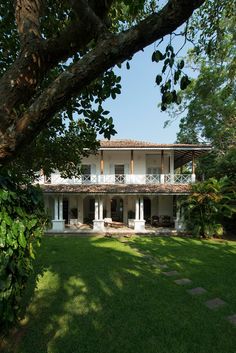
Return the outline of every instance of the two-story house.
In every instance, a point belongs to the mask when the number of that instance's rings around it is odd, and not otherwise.
[[[131,227],[137,232],[145,231],[145,223],[155,219],[168,218],[172,224],[176,215],[176,199],[179,195],[188,194],[190,190],[190,184],[195,182],[195,159],[200,155],[209,151],[212,147],[205,145],[175,144],[159,144],[130,140],[102,140],[97,155],[91,155],[83,160],[81,177],[69,179],[63,179],[58,172],[52,173],[50,178],[41,177],[40,183],[44,193],[45,203],[52,219],[52,231],[59,232],[64,230],[66,225],[78,225],[86,223],[92,224],[93,232],[104,231],[107,223],[120,222]],[[183,175],[182,168],[186,164],[191,166],[187,173]]]

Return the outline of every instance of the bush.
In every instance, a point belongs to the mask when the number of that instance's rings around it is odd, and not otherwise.
[[[32,270],[32,263],[35,256],[35,246],[39,246],[41,237],[46,221],[44,210],[42,194],[40,189],[32,186],[22,187],[15,185],[5,178],[0,178],[0,332],[6,332],[18,320],[20,313],[21,298],[29,276]]]
[[[182,201],[180,205],[183,215],[186,227],[194,236],[201,236],[206,238],[214,236],[220,237],[223,235],[224,231],[223,225],[226,218],[231,218],[236,211],[233,202],[235,199],[235,187],[226,177],[219,180],[212,178],[204,182],[197,183],[192,185],[192,193],[186,199]]]

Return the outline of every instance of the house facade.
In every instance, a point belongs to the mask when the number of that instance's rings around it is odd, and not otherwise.
[[[195,161],[198,156],[210,150],[210,146],[202,145],[178,144],[159,144],[129,140],[105,140],[100,142],[100,147],[97,154],[84,158],[82,162],[82,174],[78,177],[67,179],[62,178],[59,172],[53,172],[49,178],[42,175],[39,181],[44,193],[45,203],[52,221],[52,231],[57,232],[65,231],[65,227],[74,226],[78,228],[84,224],[90,224],[93,232],[104,232],[108,224],[123,224],[139,232],[145,231],[145,227],[154,220],[178,227],[178,214],[176,210],[176,201],[179,195],[190,194],[190,184],[196,182],[195,169]],[[182,173],[185,164],[192,165],[186,174]]]

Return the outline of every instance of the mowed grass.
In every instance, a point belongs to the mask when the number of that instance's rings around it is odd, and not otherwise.
[[[236,313],[236,242],[201,241],[192,239],[137,237],[124,244],[119,239],[64,237],[45,237],[37,257],[34,276],[32,276],[25,300],[27,304],[27,315],[23,322],[22,334],[14,348],[14,352],[25,353],[207,353],[236,353],[236,328],[226,320],[226,316]],[[223,308],[212,311],[204,306],[205,301],[217,296],[229,303]],[[170,270],[178,270],[181,275],[174,278],[166,277],[155,263],[155,259],[167,264]],[[191,296],[185,289],[203,286],[208,292],[198,297]],[[193,285],[179,286],[174,283],[174,279],[186,277],[193,281]],[[152,255],[151,260],[139,253],[135,247]]]

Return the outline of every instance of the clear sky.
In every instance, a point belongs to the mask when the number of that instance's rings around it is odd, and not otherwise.
[[[160,71],[160,65],[151,61],[151,56],[154,50],[154,45],[149,46],[144,52],[140,52],[135,55],[130,63],[130,70],[126,70],[125,66],[121,70],[117,71],[121,76],[122,93],[114,100],[110,99],[104,106],[110,111],[114,121],[117,133],[113,138],[120,139],[132,139],[148,141],[160,143],[174,143],[179,121],[175,121],[170,127],[163,128],[164,122],[169,118],[167,113],[161,111],[158,105],[161,101],[159,90],[155,83],[155,77]]]
[[[114,100],[111,99],[103,105],[110,111],[114,121],[117,134],[112,138],[119,139],[133,139],[161,143],[174,143],[176,139],[176,135],[179,127],[179,119],[177,119],[169,126],[164,129],[164,122],[169,119],[168,113],[162,111],[158,105],[161,101],[160,92],[159,88],[155,82],[156,75],[161,72],[162,64],[152,63],[151,58],[154,48],[154,43],[144,50],[136,54],[130,62],[130,70],[126,69],[124,63],[121,70],[116,71],[122,78],[121,82],[122,88],[122,93]],[[187,44],[180,54],[185,55],[189,47]],[[175,43],[175,50],[182,46],[183,38],[180,43]],[[165,48],[167,44],[167,40],[165,40],[160,48]]]

